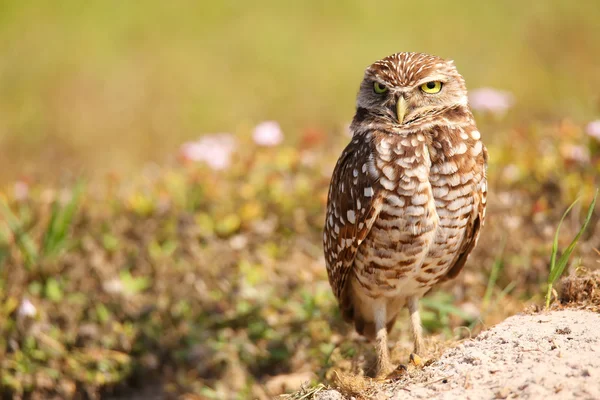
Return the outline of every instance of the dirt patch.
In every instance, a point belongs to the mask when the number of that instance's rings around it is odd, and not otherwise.
[[[581,310],[562,310],[532,315],[519,315],[511,317],[487,331],[483,332],[475,339],[468,340],[449,350],[437,361],[423,370],[421,374],[407,381],[385,384],[375,393],[370,393],[370,398],[385,399],[502,399],[509,398],[532,399],[600,399],[600,314]],[[322,391],[315,398],[320,400],[340,398],[336,391]]]
[[[573,303],[584,305],[589,309],[596,311],[600,311],[600,271],[595,271],[581,276],[569,276],[563,279],[562,278],[559,294],[559,299],[562,304]]]

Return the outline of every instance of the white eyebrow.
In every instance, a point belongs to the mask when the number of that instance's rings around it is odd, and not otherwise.
[[[416,85],[417,86],[421,85],[428,82],[439,81],[443,83],[447,82],[449,80],[447,76],[445,75],[431,75],[427,77],[418,81]]]

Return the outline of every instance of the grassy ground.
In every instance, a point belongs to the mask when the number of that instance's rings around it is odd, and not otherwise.
[[[343,132],[308,132],[297,145],[261,149],[241,134],[238,152],[230,169],[218,173],[198,164],[148,169],[135,182],[114,177],[80,186],[53,187],[41,184],[32,186],[27,197],[14,198],[13,190],[6,190],[2,202],[0,300],[0,369],[5,393],[51,393],[56,395],[121,393],[148,385],[149,379],[167,393],[193,393],[210,398],[261,396],[272,376],[310,371],[315,379],[329,378],[330,370],[370,351],[341,321],[326,279],[320,241],[328,179],[336,157],[330,149],[341,147],[348,139]],[[460,279],[428,297],[423,306],[424,325],[437,341],[470,334],[478,330],[543,299],[553,233],[563,211],[578,193],[586,199],[563,224],[560,246],[564,248],[579,227],[599,175],[598,154],[590,161],[568,160],[559,151],[570,143],[590,143],[579,126],[563,121],[559,123],[505,126],[503,122],[483,122],[481,129],[490,139],[490,215],[479,245]],[[597,266],[599,237],[596,214],[579,248],[572,269]],[[400,343],[408,346],[405,318],[398,323]],[[24,298],[37,310],[31,317],[23,310]],[[494,144],[493,136],[503,139]]]
[[[0,6],[0,175],[0,396],[41,398],[114,397],[151,393],[160,397],[211,398],[262,398],[281,389],[278,381],[331,381],[334,369],[345,371],[367,366],[371,349],[342,322],[326,278],[321,242],[327,188],[335,160],[349,138],[343,128],[352,115],[354,96],[365,65],[397,50],[422,50],[454,58],[470,87],[493,86],[512,91],[517,103],[505,117],[477,114],[476,118],[490,154],[488,218],[479,243],[460,278],[431,294],[423,303],[423,318],[433,352],[448,340],[465,337],[532,304],[543,304],[554,232],[563,212],[577,196],[583,197],[562,225],[559,244],[564,249],[578,230],[600,178],[600,144],[583,129],[600,111],[595,57],[600,11],[591,1],[582,4],[503,2],[496,10],[469,0],[460,8],[437,0],[417,6],[396,2],[346,3],[309,1],[293,7],[279,2],[205,4],[181,0],[173,7],[151,0],[144,7],[113,1],[83,3],[65,0],[58,3],[5,1]],[[180,143],[209,131],[232,131],[238,143],[230,166],[222,171],[175,159]],[[600,229],[597,210],[570,263],[570,273],[599,267]],[[276,147],[259,147],[251,138],[253,124],[266,118],[280,121],[287,139]],[[404,315],[392,337],[401,343],[395,359],[406,361],[409,339]]]

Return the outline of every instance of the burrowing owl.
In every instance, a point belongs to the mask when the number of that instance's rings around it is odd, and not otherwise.
[[[323,240],[329,280],[345,320],[352,322],[359,333],[376,340],[378,376],[384,376],[392,370],[387,345],[387,335],[401,309],[408,305],[414,341],[414,353],[419,354],[423,349],[422,329],[417,302],[436,284],[457,276],[475,245],[484,221],[487,188],[486,177],[487,154],[468,104],[465,82],[451,61],[420,53],[397,53],[374,63],[366,71],[358,93],[356,114],[351,125],[353,137],[336,164],[330,186]]]

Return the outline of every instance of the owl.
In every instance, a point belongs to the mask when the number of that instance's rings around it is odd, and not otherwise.
[[[376,376],[385,378],[394,369],[390,362],[387,336],[401,310],[408,307],[414,343],[413,361],[419,360],[424,348],[422,328],[419,312],[419,301],[433,286],[458,276],[476,243],[485,217],[487,185],[486,177],[487,153],[469,107],[465,82],[452,62],[428,54],[400,52],[378,61],[367,68],[357,96],[356,112],[351,125],[352,138],[337,161],[330,184],[323,238],[328,277],[344,319],[354,325],[357,332],[374,341],[377,354]]]

